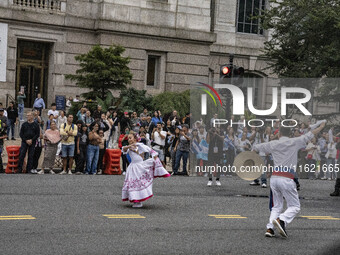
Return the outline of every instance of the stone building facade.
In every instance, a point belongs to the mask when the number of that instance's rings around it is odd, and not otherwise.
[[[25,107],[31,107],[36,94],[40,92],[48,105],[55,101],[55,95],[74,96],[83,92],[75,84],[65,79],[64,74],[76,73],[78,66],[74,58],[77,54],[85,53],[95,44],[106,46],[118,44],[126,48],[125,55],[131,58],[130,68],[133,74],[132,86],[139,89],[146,89],[151,95],[166,91],[178,91],[188,89],[191,84],[198,82],[218,83],[220,65],[229,62],[229,54],[234,53],[234,64],[245,67],[247,77],[259,78],[252,84],[244,84],[244,86],[254,86],[260,107],[266,107],[266,98],[268,93],[267,78],[271,76],[265,68],[267,63],[261,56],[262,45],[268,38],[268,32],[260,30],[256,21],[250,20],[249,15],[260,9],[266,8],[268,3],[264,0],[100,0],[1,0],[0,8],[0,101],[4,102],[8,98],[15,98],[19,90],[24,88],[28,96]]]

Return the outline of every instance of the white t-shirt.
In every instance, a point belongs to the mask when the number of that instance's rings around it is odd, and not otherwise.
[[[48,111],[48,115],[49,117],[52,113],[54,117],[55,118],[59,116],[59,111],[57,110],[52,110],[52,109]]]
[[[164,139],[162,139],[157,131],[155,131],[154,134],[154,142],[159,145],[164,146],[165,146],[165,144],[166,138],[167,133],[166,131],[162,131],[160,132],[162,136],[166,137]]]

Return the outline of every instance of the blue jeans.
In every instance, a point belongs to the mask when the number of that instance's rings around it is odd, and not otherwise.
[[[24,110],[24,104],[18,104],[18,110],[19,120],[23,120]]]
[[[14,138],[15,122],[17,121],[14,119],[8,119],[7,122],[7,136],[9,140],[10,138],[9,139],[10,130],[12,134],[12,138]]]
[[[89,174],[95,174],[97,169],[97,165],[99,156],[99,146],[96,146],[89,144],[87,150],[87,161],[86,172]]]
[[[70,157],[73,158],[74,156],[75,144],[62,144],[62,158]]]
[[[190,152],[186,151],[177,150],[176,153],[176,163],[174,171],[174,173],[177,173],[180,166],[180,162],[182,157],[183,157],[183,173],[187,173],[187,162],[189,154],[189,153]]]

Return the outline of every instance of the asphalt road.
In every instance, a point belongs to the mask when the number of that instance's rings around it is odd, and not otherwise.
[[[154,180],[154,197],[144,203],[144,207],[140,209],[131,208],[129,203],[121,201],[121,189],[124,176],[117,176],[35,175],[10,175],[0,174],[0,254],[167,254],[340,254],[340,198],[329,197],[335,182],[316,180],[301,180],[302,188],[300,192],[302,208],[300,215],[288,227],[289,238],[265,238],[264,235],[269,215],[268,204],[269,189],[253,186],[237,177],[222,177],[222,186],[206,187],[207,177],[184,177],[180,176]],[[329,216],[323,219],[310,219],[300,216]],[[237,215],[235,216],[212,216],[208,215]],[[15,220],[18,215],[27,215]]]

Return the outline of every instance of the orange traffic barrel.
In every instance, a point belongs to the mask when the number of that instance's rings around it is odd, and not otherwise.
[[[7,166],[5,172],[6,174],[10,174],[18,171],[19,158],[20,150],[20,146],[7,146],[6,149],[8,157],[8,161]]]
[[[121,173],[120,163],[121,151],[120,149],[106,149],[105,156],[105,167],[104,174],[113,175],[120,175]]]

